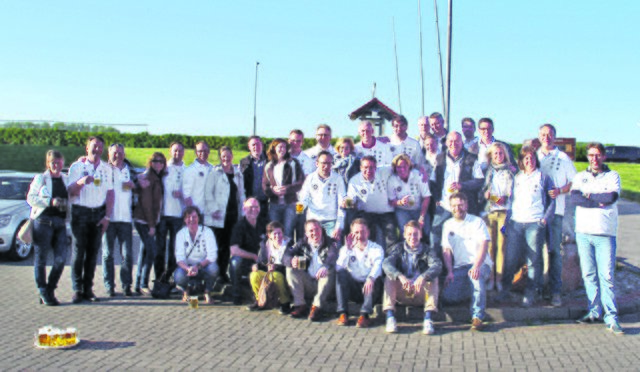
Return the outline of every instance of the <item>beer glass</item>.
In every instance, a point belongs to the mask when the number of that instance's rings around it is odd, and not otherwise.
[[[303,214],[304,210],[304,206],[301,202],[297,202],[296,205],[296,214]]]
[[[190,296],[189,299],[188,304],[190,309],[198,309],[199,305],[199,303],[198,296]]]
[[[308,266],[307,259],[305,256],[302,256],[298,257],[298,269],[301,270],[306,270]]]

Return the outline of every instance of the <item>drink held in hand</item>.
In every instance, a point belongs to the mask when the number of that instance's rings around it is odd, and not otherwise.
[[[348,198],[345,198],[345,206],[347,209],[351,209],[354,208],[354,203],[355,205],[354,199],[350,197],[346,197]]]
[[[307,258],[303,256],[300,256],[298,259],[298,269],[302,270],[306,270],[307,268]]]
[[[296,205],[296,214],[303,214],[304,210],[304,206],[301,202],[297,202]]]
[[[101,179],[99,178],[94,178],[93,182],[95,186],[100,186],[101,184]]]

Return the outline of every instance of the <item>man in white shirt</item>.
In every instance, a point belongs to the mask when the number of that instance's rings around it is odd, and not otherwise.
[[[332,132],[331,127],[326,124],[321,124],[317,127],[315,136],[317,143],[315,146],[308,149],[304,151],[307,156],[314,162],[314,170],[315,170],[317,159],[319,155],[322,151],[326,151],[330,153],[334,159],[337,154],[336,150],[331,146]]]
[[[399,154],[405,154],[409,156],[411,160],[413,168],[420,170],[422,174],[424,171],[423,166],[425,159],[421,149],[421,145],[416,139],[409,137],[407,133],[408,125],[407,119],[404,116],[400,115],[393,119],[392,124],[393,133],[390,138],[390,150],[392,159]]]
[[[315,170],[315,166],[314,162],[301,148],[304,142],[304,135],[302,131],[298,129],[292,129],[289,135],[288,142],[290,147],[289,154],[294,158],[298,160],[302,167],[305,175],[309,175]]]
[[[368,155],[373,156],[376,160],[378,167],[389,166],[392,160],[392,156],[389,145],[380,141],[378,141],[374,135],[374,131],[373,124],[369,121],[362,121],[359,126],[359,130],[358,131],[361,138],[361,142],[355,145],[354,151],[357,157],[361,158]]]
[[[575,222],[576,240],[584,284],[589,304],[588,313],[577,322],[582,323],[592,323],[601,321],[604,312],[604,321],[610,331],[617,335],[624,335],[624,330],[620,327],[617,312],[614,283],[615,277],[618,216],[617,203],[621,190],[620,176],[617,172],[613,171],[604,163],[606,159],[605,148],[601,143],[589,143],[587,147],[587,158],[589,162],[589,167],[575,176],[572,183],[571,198],[576,205]]]
[[[93,302],[99,301],[92,289],[96,266],[97,253],[100,248],[102,236],[109,226],[109,221],[113,211],[114,202],[113,179],[113,168],[100,160],[104,146],[104,141],[102,137],[97,136],[88,138],[86,149],[87,155],[84,161],[77,161],[70,166],[67,189],[71,198],[72,210],[71,225],[76,244],[72,252],[72,286],[74,293],[71,301],[76,304],[86,300]]]
[[[327,234],[336,240],[340,240],[345,218],[344,210],[340,208],[346,195],[346,188],[343,179],[336,173],[332,171],[332,167],[333,159],[330,153],[324,151],[319,154],[316,162],[317,170],[307,177],[300,192],[299,201],[306,209],[306,220],[312,219],[320,221]]]
[[[350,299],[363,302],[356,326],[360,328],[368,328],[371,322],[369,317],[373,311],[374,294],[380,291],[381,286],[382,264],[384,257],[384,251],[379,245],[369,240],[369,229],[367,225],[367,221],[361,218],[355,218],[351,224],[351,232],[346,238],[346,243],[340,250],[337,262],[336,286],[337,310],[339,317],[337,324],[341,326],[349,325],[348,314],[348,303]]]
[[[444,126],[444,119],[441,113],[435,112],[429,116],[428,120],[431,132],[438,141],[439,145],[439,153],[446,151],[446,137],[448,133],[446,128]]]
[[[537,152],[541,172],[551,178],[555,187],[549,192],[549,196],[555,200],[555,215],[551,223],[546,226],[546,237],[548,253],[548,270],[551,299],[552,306],[557,307],[561,306],[562,272],[562,258],[561,251],[563,218],[565,210],[565,199],[571,188],[571,182],[576,173],[573,163],[567,154],[561,151],[555,146],[556,130],[552,124],[544,124],[539,129],[539,138],[541,145]]]
[[[496,140],[493,135],[494,133],[494,124],[491,118],[481,118],[478,122],[478,128],[480,135],[478,143],[478,149],[477,156],[483,172],[485,172],[488,167],[488,160],[486,154],[489,147],[495,142],[503,143],[506,147],[508,151],[508,156],[512,165],[517,164],[510,145],[505,142]],[[515,166],[513,169],[515,174],[516,171]]]
[[[388,202],[388,197],[387,184],[391,171],[391,167],[383,167],[378,169],[376,165],[376,159],[372,156],[366,156],[361,159],[360,166],[360,173],[356,174],[349,182],[347,190],[347,197],[354,201],[357,210],[356,215],[363,218],[368,222],[371,229],[370,234],[373,240],[385,250],[397,241],[397,229],[394,209]]]
[[[165,270],[166,267],[167,276],[173,275],[176,265],[175,248],[176,234],[182,227],[183,223],[182,214],[185,207],[183,197],[183,183],[186,167],[183,161],[184,153],[184,145],[180,142],[172,142],[169,148],[170,157],[166,169],[166,174],[163,179],[164,195],[162,206],[161,218],[156,231],[157,249],[154,265],[156,278],[160,278]],[[167,234],[169,238],[169,243],[167,246]]]
[[[461,122],[461,130],[464,137],[464,146],[466,150],[477,155],[478,151],[478,144],[479,138],[475,135],[476,129],[476,125],[474,120],[469,117],[464,117]]]
[[[212,170],[213,166],[208,161],[210,150],[209,146],[206,141],[198,141],[195,146],[196,158],[194,162],[184,170],[182,189],[185,206],[195,206],[199,209],[200,213],[205,213],[205,195],[204,195],[207,176]]]
[[[109,225],[103,238],[102,264],[104,284],[107,294],[111,297],[115,297],[115,279],[114,258],[117,238],[119,251],[122,259],[120,274],[121,285],[125,296],[132,296],[133,292],[131,291],[133,258],[132,245],[132,190],[134,186],[132,170],[125,162],[125,150],[123,145],[114,143],[109,148],[109,162],[113,169],[113,179],[114,205]]]
[[[462,193],[456,193],[451,196],[449,201],[452,209],[453,217],[444,223],[442,244],[443,248],[444,264],[447,270],[441,300],[445,304],[456,304],[471,299],[472,330],[480,330],[483,326],[486,303],[486,286],[490,275],[492,263],[491,258],[487,253],[490,237],[486,225],[482,219],[467,213],[467,196]]]

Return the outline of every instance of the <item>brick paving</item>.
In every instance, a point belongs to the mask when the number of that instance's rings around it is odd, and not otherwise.
[[[630,311],[621,319],[627,335],[616,336],[605,330],[604,325],[578,325],[569,320],[548,322],[543,318],[520,322],[497,322],[489,324],[484,332],[470,332],[468,324],[448,321],[436,322],[437,335],[423,336],[420,321],[400,323],[399,334],[385,335],[383,321],[377,321],[373,328],[336,327],[332,320],[316,323],[284,317],[273,311],[250,313],[239,307],[227,305],[202,306],[197,310],[191,310],[177,299],[160,301],[145,297],[105,299],[97,304],[70,305],[70,267],[66,266],[57,296],[64,304],[58,308],[38,305],[31,262],[15,263],[2,260],[0,264],[0,296],[3,300],[0,321],[0,370],[192,370],[204,368],[220,371],[243,370],[385,370],[389,369],[440,370],[637,370],[640,363],[640,314]],[[49,324],[62,327],[73,326],[78,328],[82,342],[76,348],[65,350],[39,350],[33,347],[33,336],[38,327]],[[620,241],[620,252],[632,252],[624,257],[628,262],[637,263],[640,253],[631,251],[628,242]],[[104,295],[100,265],[96,273],[96,294]],[[621,229],[627,231],[632,227],[623,223],[629,220],[622,216]]]

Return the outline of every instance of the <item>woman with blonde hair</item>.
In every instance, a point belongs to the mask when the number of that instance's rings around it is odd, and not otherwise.
[[[399,154],[392,160],[392,174],[389,178],[387,185],[388,200],[389,204],[395,208],[396,220],[402,237],[404,233],[404,227],[409,221],[414,220],[418,221],[423,230],[425,236],[429,236],[430,228],[430,219],[428,213],[428,208],[431,194],[429,188],[428,183],[423,181],[422,176],[418,170],[412,169],[412,164],[408,155],[404,154]]]
[[[355,146],[354,141],[348,137],[341,137],[336,141],[335,149],[339,155],[335,155],[333,170],[341,176],[345,182],[345,186],[347,186],[350,178],[360,172],[360,161],[354,152]]]
[[[31,207],[30,219],[34,220],[33,231],[33,241],[35,254],[34,261],[34,273],[40,299],[40,303],[49,306],[56,306],[60,304],[54,293],[63,271],[67,254],[67,240],[65,220],[67,215],[68,195],[66,187],[67,182],[66,175],[61,173],[64,166],[64,157],[59,151],[49,150],[46,155],[46,172],[35,176],[30,186],[27,196],[27,202]],[[46,271],[46,262],[49,251],[53,252],[54,261],[47,280]]]
[[[495,142],[488,148],[486,153],[488,168],[486,173],[485,184],[483,188],[483,193],[484,197],[487,201],[485,208],[486,215],[485,220],[490,233],[491,241],[489,247],[489,254],[495,265],[494,269],[491,274],[489,284],[487,290],[493,289],[495,283],[500,290],[504,261],[504,255],[506,247],[505,231],[507,213],[510,209],[512,196],[514,176],[506,147],[503,143]]]

